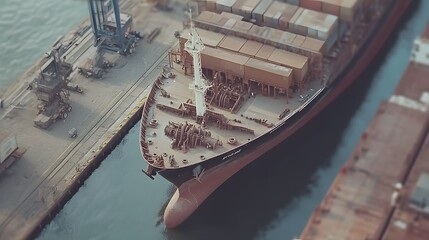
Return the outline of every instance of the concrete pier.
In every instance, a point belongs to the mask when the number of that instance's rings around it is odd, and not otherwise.
[[[33,120],[37,113],[38,101],[33,91],[27,90],[28,82],[36,77],[37,71],[30,72],[8,90],[6,95],[0,97],[4,102],[4,107],[0,109],[0,129],[6,129],[16,134],[20,146],[24,147],[28,150],[23,157],[15,163],[0,176],[0,239],[24,239],[36,236],[44,226],[62,207],[104,158],[111,151],[127,132],[140,119],[140,111],[145,99],[146,90],[168,62],[168,51],[177,41],[173,33],[178,30],[182,30],[182,21],[187,17],[181,12],[154,12],[151,5],[135,0],[121,1],[121,11],[131,14],[134,19],[134,30],[146,33],[160,26],[163,30],[152,43],[148,44],[145,39],[139,42],[136,53],[125,57],[111,54],[107,57],[115,60],[115,67],[108,72],[103,79],[88,79],[78,74],[72,75],[72,82],[77,84],[84,90],[84,94],[71,92],[70,103],[73,108],[67,119],[55,122],[48,130],[42,130],[33,126]],[[73,47],[66,52],[66,59],[76,67],[80,66],[96,52],[92,44],[92,34],[89,29],[73,43]],[[79,133],[77,139],[69,138],[67,131],[75,127]],[[90,25],[87,21],[81,25],[81,29]],[[32,70],[38,70],[37,64]]]

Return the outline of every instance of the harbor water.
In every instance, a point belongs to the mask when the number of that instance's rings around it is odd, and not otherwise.
[[[14,0],[2,0],[0,10],[0,92],[0,98],[7,87],[30,68],[39,59],[47,52],[58,37],[67,33],[83,20],[88,14],[87,5],[85,1],[81,0],[65,0],[61,1],[55,0],[40,0],[36,1]]]
[[[153,182],[140,171],[147,167],[141,157],[138,144],[138,124],[130,132],[92,175],[39,236],[39,240],[70,239],[222,239],[292,239],[300,234],[313,211],[319,204],[342,165],[348,158],[359,139],[373,117],[380,102],[390,96],[407,65],[413,41],[422,31],[429,18],[429,0],[415,3],[409,16],[398,26],[397,30],[376,60],[359,79],[330,106],[296,134],[235,175],[215,192],[184,225],[174,230],[165,229],[162,220],[163,211],[175,188],[159,175]],[[7,3],[0,9],[0,73],[0,92],[46,52],[58,36],[66,33],[87,15],[86,2],[67,0],[63,1],[49,0],[32,1],[14,0],[2,0]]]

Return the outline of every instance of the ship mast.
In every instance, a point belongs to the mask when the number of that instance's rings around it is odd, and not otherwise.
[[[194,26],[192,19],[192,13],[190,9],[189,13],[190,15],[190,19],[191,27],[190,36],[188,40],[185,44],[185,50],[192,56],[193,60],[194,78],[194,82],[193,86],[191,86],[194,90],[195,96],[196,114],[197,122],[201,124],[203,117],[206,110],[205,99],[205,94],[207,90],[210,86],[206,84],[202,76],[201,61],[200,53],[204,49],[204,45]]]

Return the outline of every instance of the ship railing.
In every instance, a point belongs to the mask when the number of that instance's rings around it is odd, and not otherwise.
[[[140,147],[144,157],[147,162],[153,164],[154,162],[149,152],[148,145],[146,141],[146,129],[148,121],[149,114],[151,106],[155,103],[155,96],[157,91],[160,87],[160,85],[162,77],[162,73],[160,73],[154,83],[148,96],[147,100],[144,105],[141,119],[140,134]]]
[[[321,88],[317,91],[307,100],[300,106],[294,110],[279,122],[274,126],[270,132],[271,133],[275,131],[278,128],[284,124],[284,123],[298,112],[299,112],[303,109],[319,95],[324,89],[325,88]]]

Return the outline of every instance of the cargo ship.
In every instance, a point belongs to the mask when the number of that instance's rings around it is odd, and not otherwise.
[[[140,147],[142,155],[149,166],[144,172],[151,178],[158,173],[178,188],[167,205],[164,215],[164,223],[169,229],[178,226],[190,216],[212,192],[238,171],[289,137],[326,107],[357,78],[381,49],[410,5],[411,1],[382,0],[378,1],[346,0],[340,1],[328,0],[292,1],[282,2],[267,0],[208,0],[195,2],[197,10],[183,31],[174,33],[180,43],[169,52],[170,65],[165,67],[153,85],[143,109],[140,131]]]

